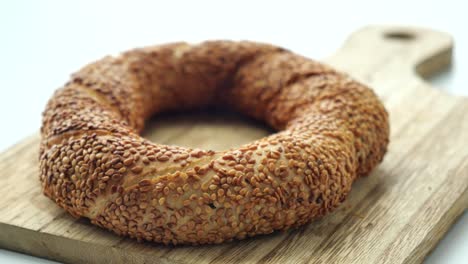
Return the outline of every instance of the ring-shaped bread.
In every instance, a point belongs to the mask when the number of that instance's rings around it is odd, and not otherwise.
[[[40,179],[45,194],[74,216],[89,218],[92,223],[126,236],[169,244],[194,244],[217,243],[299,226],[328,213],[344,201],[355,179],[368,174],[384,157],[389,139],[388,114],[372,90],[327,66],[278,47],[250,42],[211,41],[195,45],[177,43],[132,50],[114,57],[107,57],[88,65],[72,76],[71,80],[54,94],[43,113],[42,134],[40,157]],[[235,149],[219,152],[152,143],[139,135],[147,118],[157,113],[175,110],[187,110],[215,105],[226,107],[265,122],[279,132]]]

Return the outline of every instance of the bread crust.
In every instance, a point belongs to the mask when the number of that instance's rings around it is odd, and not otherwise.
[[[89,218],[92,223],[124,236],[169,244],[195,244],[218,243],[300,226],[329,213],[345,200],[355,179],[366,175],[383,159],[389,140],[388,114],[380,101],[371,89],[330,67],[272,45],[250,42],[212,41],[195,45],[176,43],[132,50],[115,57],[107,57],[86,66],[72,76],[70,81],[55,93],[48,103],[43,115],[40,161],[40,177],[44,194],[74,216]],[[222,152],[218,152],[152,143],[138,135],[148,117],[164,111],[199,108],[220,104],[267,123],[279,132],[237,148]]]

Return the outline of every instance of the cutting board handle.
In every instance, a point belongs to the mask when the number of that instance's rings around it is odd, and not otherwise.
[[[330,64],[368,82],[369,76],[365,76],[370,72],[375,73],[375,68],[382,74],[386,75],[391,74],[395,76],[409,74],[419,75],[423,77],[427,77],[449,66],[451,62],[453,45],[453,41],[451,36],[445,33],[429,29],[415,27],[397,26],[369,26],[357,31],[352,34],[345,43],[343,47],[333,56],[327,60]]]

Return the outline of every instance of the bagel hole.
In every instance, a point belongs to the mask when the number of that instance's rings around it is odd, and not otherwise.
[[[210,108],[210,109],[186,111],[187,112],[174,112],[159,114],[147,121],[142,136],[156,143],[160,144],[175,145],[179,146],[209,150],[221,151],[237,147],[269,135],[275,132],[274,130],[261,121],[255,120],[233,111],[217,108]]]

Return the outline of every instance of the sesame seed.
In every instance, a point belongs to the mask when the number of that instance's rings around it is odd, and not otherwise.
[[[137,174],[141,172],[142,172],[143,168],[140,166],[135,166],[131,168],[131,170],[132,172]]]

